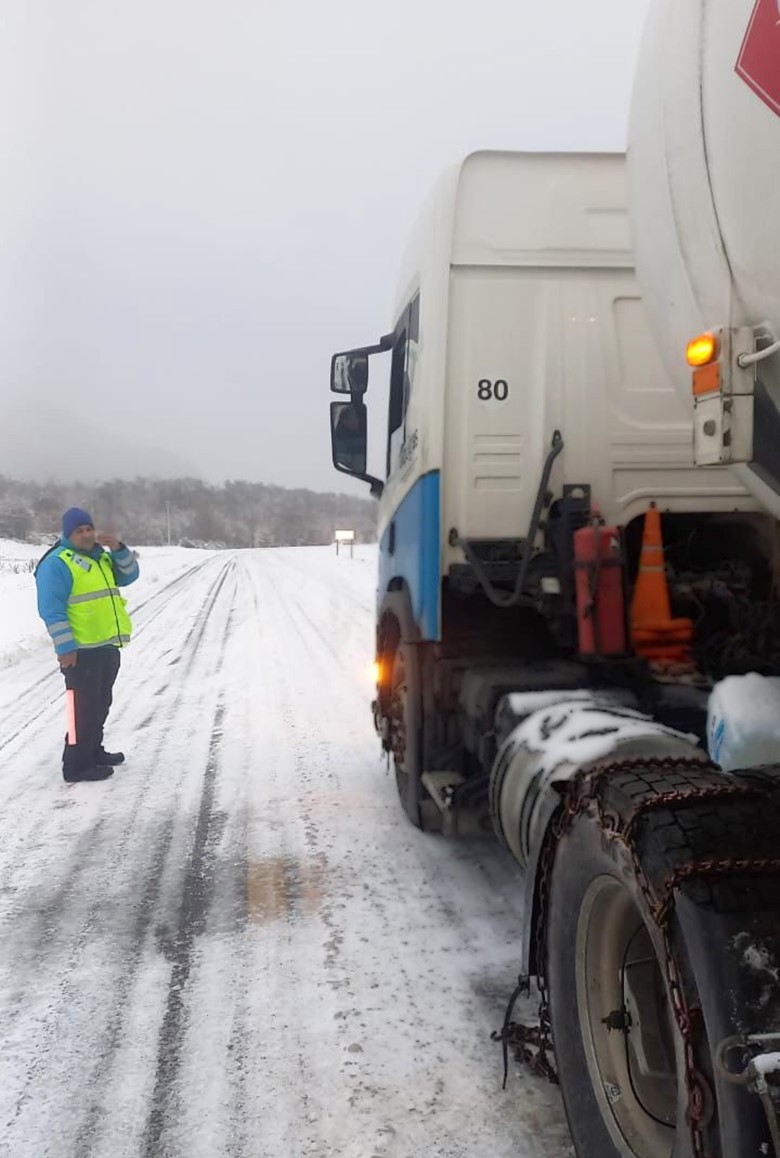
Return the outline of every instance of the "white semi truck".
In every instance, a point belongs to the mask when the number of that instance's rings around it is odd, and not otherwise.
[[[713,761],[754,712],[755,683],[780,674],[780,22],[777,0],[658,0],[651,14],[636,84],[628,163],[623,156],[477,153],[445,175],[419,221],[402,268],[393,330],[372,345],[333,355],[331,429],[335,468],[366,480],[379,500],[376,726],[394,767],[401,804],[415,826],[454,833],[488,820],[523,869],[522,983],[540,994],[539,1025],[528,1029],[507,1020],[503,1039],[547,1072],[556,1069],[579,1158],[780,1158],[780,765]],[[384,353],[391,364],[384,477],[367,474],[367,396],[372,358]]]

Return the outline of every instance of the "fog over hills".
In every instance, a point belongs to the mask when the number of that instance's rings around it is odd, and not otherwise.
[[[357,0],[299,3],[202,0],[137,0],[133,3],[3,0],[0,11],[0,423],[14,435],[0,439],[0,473],[41,477],[47,467],[71,475],[69,446],[88,444],[96,476],[197,475],[212,485],[233,478],[365,496],[366,486],[332,471],[328,430],[329,368],[333,352],[371,343],[393,326],[399,267],[418,213],[440,173],[475,149],[611,152],[623,149],[634,65],[648,0],[564,0],[530,3],[398,0],[391,8]],[[9,422],[8,405],[38,408],[32,439]],[[371,379],[369,431],[385,434],[387,418]],[[74,419],[97,424],[97,440],[75,438]]]
[[[133,433],[138,420],[129,420],[126,428],[110,430],[87,418],[76,408],[72,411],[47,404],[45,409],[36,410],[30,406],[5,409],[0,429],[0,475],[30,482],[53,480],[62,484],[79,480],[90,482],[119,478],[131,479],[141,476],[148,478],[202,477],[195,455],[189,458],[183,437],[181,448],[165,449],[155,445],[153,425],[149,429],[149,436]]]

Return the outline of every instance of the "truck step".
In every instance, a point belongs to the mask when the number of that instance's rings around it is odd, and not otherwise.
[[[484,836],[486,832],[493,830],[489,814],[486,809],[479,806],[475,808],[473,800],[464,801],[463,794],[457,790],[470,783],[460,773],[452,771],[434,771],[422,773],[421,780],[431,799],[421,802],[426,806],[438,817],[438,824],[431,824],[431,830],[438,827],[444,836]]]
[[[460,773],[453,771],[430,771],[422,773],[421,778],[422,783],[441,812],[449,812],[452,806],[452,797],[454,790],[465,782],[465,778]]]

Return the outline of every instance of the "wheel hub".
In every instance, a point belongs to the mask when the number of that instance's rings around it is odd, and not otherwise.
[[[577,930],[577,954],[584,964],[577,979],[577,1001],[584,1050],[603,1119],[619,1153],[626,1158],[670,1158],[674,1148],[678,1113],[678,1059],[676,1055],[672,1015],[654,943],[626,887],[613,876],[596,877],[584,899]]]

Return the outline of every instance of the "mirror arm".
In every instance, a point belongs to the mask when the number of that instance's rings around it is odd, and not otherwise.
[[[384,483],[376,477],[366,473],[357,473],[334,462],[334,468],[341,473],[345,473],[351,477],[369,484],[370,489],[370,493],[373,498],[380,498],[384,489]]]
[[[382,494],[384,487],[384,483],[379,479],[369,474],[360,474],[353,476],[369,484],[371,497],[378,499]]]

